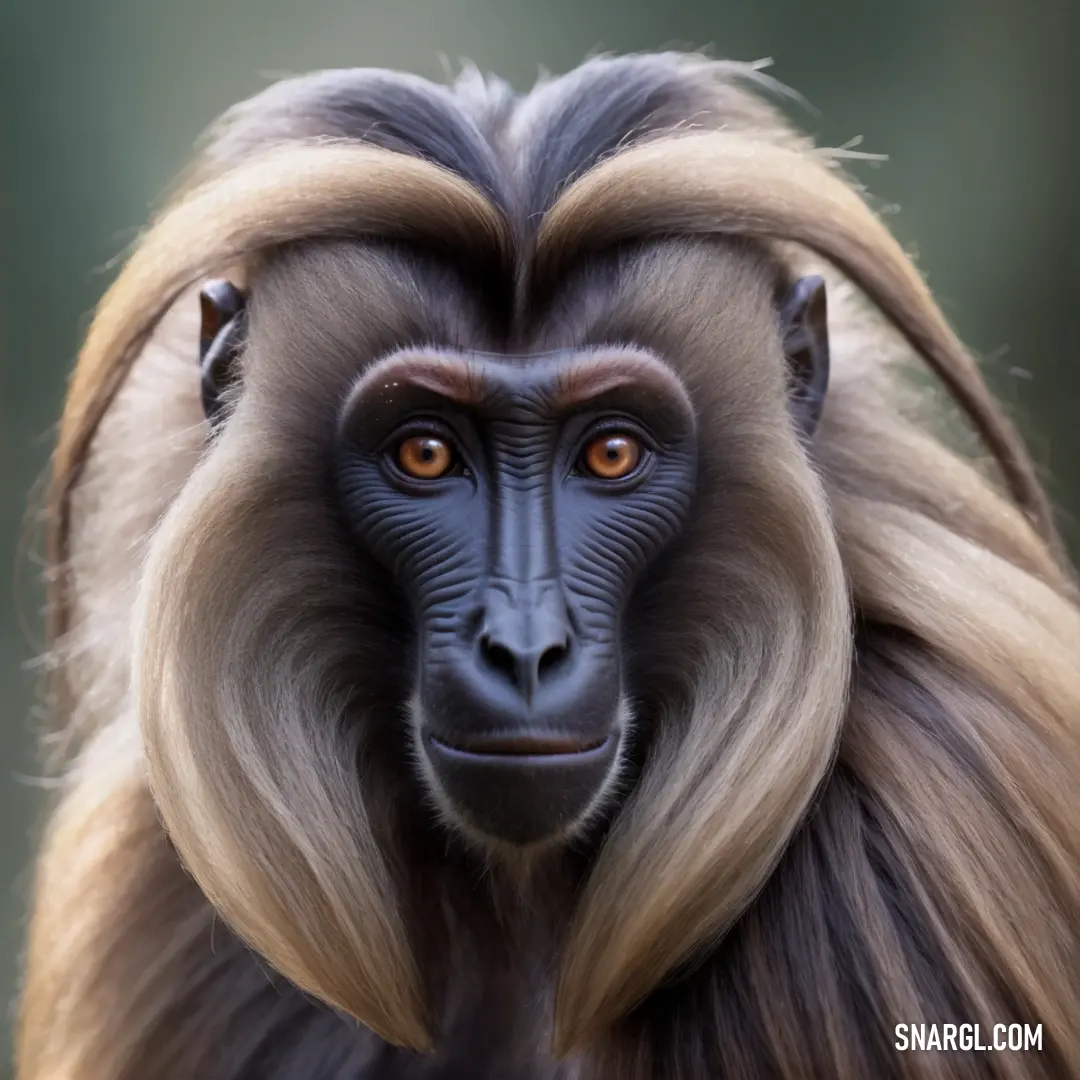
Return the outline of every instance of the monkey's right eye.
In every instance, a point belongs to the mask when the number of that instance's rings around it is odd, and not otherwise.
[[[458,462],[453,448],[449,442],[433,434],[422,434],[407,438],[397,446],[396,459],[399,468],[407,475],[418,480],[434,480],[445,476],[453,470]]]

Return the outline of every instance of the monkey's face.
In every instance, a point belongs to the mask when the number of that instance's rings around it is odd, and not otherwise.
[[[515,360],[486,356],[409,351],[392,355],[369,370],[354,389],[342,413],[337,454],[337,487],[349,527],[409,596],[417,628],[419,667],[410,711],[423,769],[441,806],[468,831],[514,843],[532,843],[565,833],[584,820],[600,800],[616,768],[630,712],[624,694],[619,622],[638,579],[681,529],[694,488],[694,415],[683,387],[671,370],[647,352],[600,348]]]

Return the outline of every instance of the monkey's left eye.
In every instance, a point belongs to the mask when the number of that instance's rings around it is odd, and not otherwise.
[[[453,446],[446,440],[434,434],[420,434],[406,439],[399,444],[396,453],[396,460],[400,469],[412,478],[423,480],[434,480],[446,476],[457,466],[457,459]]]
[[[618,480],[629,476],[639,465],[644,455],[644,449],[640,441],[631,435],[619,432],[608,432],[593,438],[586,445],[581,455],[579,467],[581,471],[603,480]]]

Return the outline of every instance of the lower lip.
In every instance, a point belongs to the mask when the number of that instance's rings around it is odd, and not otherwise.
[[[555,740],[539,741],[531,745],[525,740],[517,744],[507,743],[503,745],[493,743],[491,749],[465,748],[446,742],[432,734],[429,739],[443,754],[463,760],[498,762],[541,762],[580,761],[603,756],[610,746],[613,736],[609,735],[602,739],[580,744],[560,744]]]

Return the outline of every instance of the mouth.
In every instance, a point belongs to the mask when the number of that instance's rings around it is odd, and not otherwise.
[[[456,738],[452,741],[430,734],[429,739],[440,751],[464,757],[485,758],[537,759],[578,757],[606,749],[613,735],[589,739],[568,735],[515,735],[511,736],[483,735]]]
[[[560,734],[455,735],[452,741],[428,731],[421,741],[446,805],[468,832],[513,845],[529,846],[567,835],[588,817],[605,787],[615,765],[619,743],[617,733],[589,737]]]

